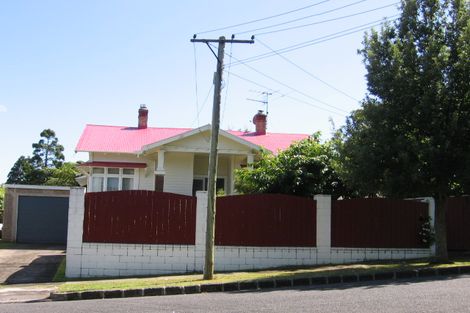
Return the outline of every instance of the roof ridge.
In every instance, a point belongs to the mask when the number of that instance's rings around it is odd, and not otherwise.
[[[266,135],[270,134],[273,135],[304,135],[311,136],[310,134],[302,133],[289,133],[271,132],[266,132]],[[247,131],[231,130],[227,130],[225,131],[231,132],[235,132],[245,134],[254,134],[257,132],[255,131]]]
[[[94,124],[86,124],[86,126],[96,126],[101,127],[120,128],[133,128],[138,129],[138,127],[136,126],[132,126],[116,125],[112,125]],[[148,127],[145,129],[165,129],[184,130],[191,130],[196,128],[182,127]]]
[[[147,127],[147,129],[162,129],[183,130],[194,130],[202,127]],[[96,126],[100,127],[119,128],[139,128],[136,126],[114,125],[95,124],[91,124],[87,123],[86,126]],[[294,133],[272,132],[266,132],[266,135],[304,135],[311,136],[311,134],[299,133]],[[253,134],[257,132],[253,131],[237,130],[227,129],[221,129],[227,132],[232,132],[246,134]],[[206,124],[209,125],[211,124]]]

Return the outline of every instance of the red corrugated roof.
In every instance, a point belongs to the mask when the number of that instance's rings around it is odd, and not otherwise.
[[[274,133],[266,133],[266,135],[257,135],[254,133],[249,133],[237,131],[227,131],[230,133],[238,137],[271,151],[276,153],[280,150],[285,150],[293,143],[309,137],[309,135],[305,134],[296,134]]]
[[[105,152],[128,153],[138,153],[144,146],[182,134],[192,130],[191,128],[159,128],[151,127],[144,129],[139,129],[135,127],[109,126],[97,125],[87,125],[80,138],[76,148],[76,152]],[[249,133],[237,131],[228,131],[229,133],[249,142],[274,152],[288,148],[294,142],[307,138],[310,135],[302,134],[267,133],[266,135],[257,135],[253,133]]]

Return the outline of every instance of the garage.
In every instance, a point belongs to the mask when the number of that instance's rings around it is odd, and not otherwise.
[[[10,185],[6,185],[4,221],[3,240],[12,242],[34,244],[55,244],[66,245],[67,241],[68,212],[70,187],[54,186]]]
[[[17,243],[36,243],[59,244],[66,244],[67,236],[68,208],[69,198],[61,197],[45,197],[23,196],[19,196],[18,203],[17,238]]]

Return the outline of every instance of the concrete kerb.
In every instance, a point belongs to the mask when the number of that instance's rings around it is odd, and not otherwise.
[[[227,292],[265,290],[266,289],[295,287],[300,286],[313,286],[360,282],[373,281],[383,281],[429,277],[436,276],[449,277],[470,274],[470,266],[459,266],[461,267],[439,268],[427,268],[412,270],[395,271],[377,272],[372,274],[321,276],[304,277],[288,279],[268,279],[238,282],[194,285],[182,286],[154,287],[139,289],[111,290],[105,290],[59,293],[53,291],[50,295],[49,300],[55,301],[78,300],[133,297],[175,295],[216,292]]]

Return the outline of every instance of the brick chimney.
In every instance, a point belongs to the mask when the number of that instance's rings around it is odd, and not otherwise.
[[[262,112],[264,111],[260,110],[259,110],[257,114],[253,117],[253,123],[255,124],[256,130],[256,135],[264,135],[266,134],[267,122],[267,115]]]
[[[145,129],[147,128],[148,116],[148,110],[145,104],[141,104],[138,113],[138,128],[141,129]]]

